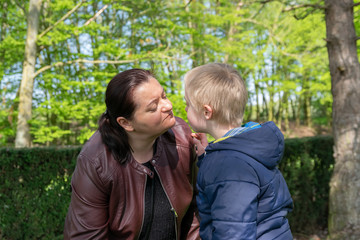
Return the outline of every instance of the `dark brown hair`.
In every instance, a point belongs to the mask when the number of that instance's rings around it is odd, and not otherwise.
[[[126,131],[117,123],[116,119],[119,117],[123,117],[129,120],[132,120],[136,107],[133,98],[133,92],[136,87],[146,82],[151,78],[155,78],[150,71],[141,69],[130,69],[117,74],[109,83],[106,90],[105,98],[105,102],[107,109],[101,116],[98,123],[99,125],[98,129],[101,134],[102,140],[117,161],[123,164],[130,159],[132,149],[128,141],[128,137]]]

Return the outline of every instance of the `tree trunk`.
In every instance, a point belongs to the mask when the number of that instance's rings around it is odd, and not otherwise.
[[[255,86],[256,102],[256,122],[260,122],[260,108],[259,93],[259,83],[257,83],[256,79],[255,81]]]
[[[1,43],[4,39],[6,35],[7,21],[7,11],[4,11],[2,14],[2,20],[0,21],[1,25],[0,28],[0,41]],[[0,54],[0,58],[1,62],[4,62],[5,57],[5,53],[6,49],[1,49]],[[3,67],[0,67],[0,85],[3,78],[3,76],[5,67],[1,66]],[[5,2],[0,6],[4,9],[7,9],[9,3]]]
[[[274,81],[272,80],[273,81],[269,84],[267,84],[268,88],[269,95],[268,112],[268,119],[269,121],[273,121],[274,119],[274,102],[273,98],[274,94],[273,92],[274,86]],[[269,86],[270,84],[270,88]]]
[[[356,36],[353,20],[353,0],[325,0],[326,11],[325,12],[327,37],[327,45],[332,85],[333,103],[333,126],[335,166],[330,185],[329,233],[331,239],[360,239],[360,140],[360,66],[357,55]]]
[[[228,40],[228,44],[231,45],[234,40],[234,37],[233,37],[236,32],[236,27],[234,22],[230,23],[230,27],[227,36]],[[236,12],[240,12],[241,7],[245,4],[241,0],[237,3],[236,8]],[[230,55],[229,53],[226,53],[224,57],[224,63],[228,63]],[[236,16],[237,19],[239,17],[237,13]]]
[[[297,105],[296,112],[296,116],[295,121],[296,127],[300,127],[301,123],[301,108],[303,100],[303,98],[300,94],[297,99],[298,100]]]
[[[285,131],[289,131],[290,127],[289,129],[289,110],[288,101],[287,97],[285,98],[284,99],[284,123]]]
[[[305,75],[305,77],[303,81],[303,92],[304,90],[303,97],[303,108],[305,125],[308,127],[310,127],[312,126],[311,115],[311,101],[310,84],[310,80],[307,78],[309,77]]]
[[[25,49],[25,60],[24,58],[22,77],[20,88],[19,103],[19,109],[17,127],[16,137],[15,142],[15,147],[30,147],[31,142],[30,138],[29,127],[28,121],[32,118],[32,99],[34,79],[35,67],[37,51],[37,44],[36,44],[39,25],[40,7],[41,9],[42,0],[30,0],[29,6],[29,10],[27,20],[28,26],[27,31],[27,35]]]
[[[266,98],[264,93],[264,89],[262,88],[260,88],[263,100],[263,105],[264,105],[263,109],[264,115],[263,113],[263,118],[268,119],[269,119],[269,110]]]
[[[279,91],[279,96],[278,111],[276,115],[275,119],[277,119],[277,122],[276,122],[280,130],[283,130],[281,124],[282,126],[283,111],[283,107],[281,94]]]
[[[190,35],[190,41],[189,41],[191,45],[191,55],[194,55],[191,57],[192,63],[192,68],[205,64],[205,52],[202,46],[201,45],[202,39],[198,37],[203,35],[203,23],[198,19],[190,19],[188,22],[188,28],[195,30]],[[188,0],[184,0],[184,4],[186,4],[185,11],[188,12],[194,11],[196,12],[200,11],[196,5],[194,1],[191,8],[190,7],[189,2]],[[197,1],[198,4],[202,4],[202,1]]]

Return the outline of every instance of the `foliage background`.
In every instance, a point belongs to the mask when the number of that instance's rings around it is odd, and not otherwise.
[[[121,71],[136,67],[152,69],[165,88],[174,106],[174,111],[177,115],[186,119],[184,108],[182,79],[184,74],[193,67],[210,62],[226,62],[238,69],[247,83],[249,94],[249,102],[245,120],[265,121],[272,120],[281,126],[286,136],[290,127],[289,122],[295,122],[296,126],[305,125],[311,127],[316,125],[331,126],[331,105],[330,80],[326,48],[324,15],[322,11],[311,11],[305,8],[287,12],[287,6],[276,0],[265,5],[258,1],[249,0],[157,1],[128,1],[90,0],[86,1],[72,0],[44,0],[41,11],[34,88],[32,104],[31,135],[33,146],[68,145],[83,144],[96,129],[98,116],[105,110],[104,101],[104,94],[107,84],[111,78]],[[0,146],[13,146],[17,123],[18,92],[21,79],[27,26],[26,19],[29,0],[19,1],[3,0],[1,4],[0,13],[0,62]],[[358,5],[355,9],[355,27],[359,30],[359,9]],[[82,4],[76,11],[61,21],[60,20],[78,4]]]

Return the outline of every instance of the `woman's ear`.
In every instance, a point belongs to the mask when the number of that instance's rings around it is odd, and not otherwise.
[[[122,127],[127,131],[129,132],[134,131],[134,129],[130,121],[129,122],[126,118],[122,117],[118,117],[116,120],[118,124]]]
[[[213,110],[211,106],[207,105],[203,105],[203,110],[204,116],[206,120],[210,120],[212,118],[213,114]]]

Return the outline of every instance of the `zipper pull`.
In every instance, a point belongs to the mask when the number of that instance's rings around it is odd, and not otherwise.
[[[174,212],[175,217],[178,218],[178,215],[175,209],[173,208],[171,208],[171,211]]]

